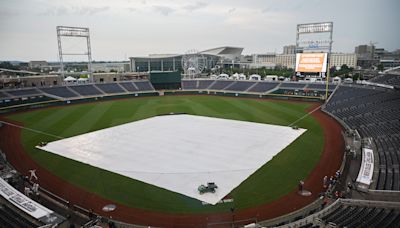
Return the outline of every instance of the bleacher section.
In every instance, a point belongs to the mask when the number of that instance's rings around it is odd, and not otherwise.
[[[64,98],[69,98],[78,97],[78,95],[72,92],[66,87],[50,87],[46,88],[39,89],[45,93],[59,97]]]
[[[137,92],[138,90],[134,85],[132,82],[119,82],[119,85],[126,89],[127,91],[132,92]]]
[[[400,190],[400,173],[399,175],[400,156],[400,92],[395,90],[377,88],[373,89],[369,87],[356,87],[340,86],[336,91],[324,109],[344,121],[350,128],[358,130],[362,137],[372,137],[376,147],[379,158],[379,174],[377,182],[377,190]]]
[[[92,85],[78,85],[76,86],[69,86],[69,88],[73,90],[82,96],[93,96],[100,95],[104,94]]]
[[[31,103],[40,102],[44,102],[52,100],[55,100],[49,95],[42,94],[44,93],[38,89],[34,88],[27,89],[23,88],[25,89],[19,89],[9,90],[0,91],[0,108],[18,105],[22,105]]]
[[[288,217],[288,220],[268,221],[259,222],[262,227],[283,227],[287,228],[294,227],[311,227],[315,228],[322,227],[338,227],[359,228],[357,227],[385,228],[398,227],[400,220],[400,202],[371,201],[367,200],[339,199],[328,206],[318,211],[310,211],[311,213],[293,218]]]
[[[0,101],[3,103],[0,106],[14,105],[18,104],[23,103],[23,99],[27,98],[33,101],[40,101],[52,99],[72,99],[97,96],[104,96],[116,94],[127,94],[135,92],[147,92],[154,91],[153,87],[149,81],[122,81],[124,82],[106,83],[94,84],[74,85],[62,86],[50,87],[46,87],[23,89],[11,89],[0,91]],[[4,101],[12,99],[13,102],[8,102],[4,103]],[[35,96],[37,100],[34,100]],[[17,101],[17,99],[21,101]]]
[[[279,88],[286,89],[302,89],[308,84],[299,83],[293,82],[295,83],[282,83],[279,87]]]
[[[249,92],[258,93],[262,93],[266,92],[275,88],[279,85],[279,83],[271,82],[256,82],[258,83],[247,91]]]
[[[222,90],[226,87],[228,87],[231,83],[232,85],[233,81],[219,80],[216,81],[207,89],[212,90]]]
[[[124,93],[125,91],[124,89],[120,87],[118,83],[106,83],[104,84],[96,84],[95,86],[104,92],[104,93],[109,94]]]
[[[400,84],[400,75],[396,74],[387,74],[379,76],[378,76],[370,80],[369,81],[377,83],[385,84],[389,85],[398,86],[399,88]]]
[[[251,86],[255,84],[255,82],[241,81],[237,81],[233,83],[229,86],[225,88],[225,90],[230,91],[245,91],[251,87]]]
[[[154,91],[154,89],[150,82],[148,81],[136,81],[138,82],[134,82],[134,83],[140,91]]]
[[[182,80],[182,90],[216,90],[227,91],[242,92],[259,93],[263,93],[272,90],[280,84],[277,82],[269,82],[259,81],[261,82],[253,81],[243,81],[221,80]]]
[[[10,207],[4,204],[0,206],[0,227],[16,227],[25,228],[38,227],[40,223],[39,222],[36,224],[22,216],[21,214]]]
[[[35,88],[33,89],[27,89],[11,90],[6,92],[12,95],[12,96],[19,97],[24,97],[28,96],[37,95],[41,94],[41,92]]]
[[[198,84],[197,89],[206,89],[213,83],[214,83],[215,80],[199,80]]]
[[[318,84],[310,83],[306,88],[306,89],[311,90],[325,90],[326,88],[326,84]],[[330,84],[328,86],[328,90],[331,91],[333,91],[336,87],[336,85]]]
[[[0,91],[0,99],[5,98],[9,98],[7,97],[9,96],[4,93]]]
[[[145,79],[141,81],[126,81],[110,83],[88,84],[47,87],[8,90],[0,91],[0,101],[2,101],[2,106],[11,106],[13,105],[27,103],[26,98],[32,100],[31,102],[38,102],[50,100],[67,99],[79,99],[87,97],[130,94],[131,93],[140,92],[154,92],[155,90],[151,83]],[[210,90],[232,92],[255,93],[265,93],[279,88],[286,88],[290,91],[305,89],[316,90],[322,89],[325,86],[318,84],[314,85],[294,82],[290,83],[284,82],[248,81],[226,80],[190,79],[188,80],[182,80],[182,90]],[[330,90],[335,89],[334,85],[330,85]],[[13,99],[13,102],[4,102],[10,99]]]
[[[327,85],[320,83],[310,83],[288,82],[282,82],[252,81],[243,81],[221,80],[182,80],[182,90],[215,90],[228,91],[239,92],[260,93],[264,93],[272,90],[276,88],[288,90],[298,90],[321,91],[325,91]],[[337,86],[333,84],[329,84],[328,89],[331,93]]]
[[[353,205],[340,205],[334,210],[320,219],[326,224],[332,223],[339,227],[389,227],[394,227],[400,223],[400,210],[380,208],[374,207],[368,207]]]
[[[197,82],[199,81],[195,80],[182,80],[182,89],[187,90],[192,90],[197,89]]]

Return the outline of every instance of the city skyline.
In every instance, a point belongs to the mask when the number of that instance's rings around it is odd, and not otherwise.
[[[295,44],[295,33],[296,25],[302,23],[325,21],[332,21],[334,25],[333,40],[333,52],[353,53],[356,45],[377,42],[376,46],[391,51],[399,49],[400,32],[394,29],[400,17],[397,13],[400,3],[394,0],[379,1],[375,0],[363,1],[335,1],[334,5],[328,2],[318,0],[284,1],[271,0],[267,1],[255,0],[246,2],[236,1],[185,1],[177,0],[168,2],[156,0],[143,0],[139,1],[117,0],[111,5],[106,1],[50,1],[40,0],[28,1],[22,0],[12,1],[2,0],[0,4],[0,27],[3,31],[0,35],[0,60],[18,60],[22,61],[37,60],[58,61],[56,30],[57,25],[90,27],[93,59],[97,61],[126,60],[132,56],[145,56],[156,53],[183,53],[189,49],[203,50],[221,46],[236,46],[244,48],[244,54],[275,52],[281,53],[284,45]],[[330,9],[325,12],[320,9]]]

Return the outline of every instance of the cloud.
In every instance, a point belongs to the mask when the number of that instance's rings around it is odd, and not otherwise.
[[[82,15],[80,16],[94,15],[103,12],[107,11],[111,8],[107,6],[101,7],[91,7],[85,6],[85,7],[65,6],[60,6],[62,7],[48,8],[44,13],[43,11],[42,15],[50,15],[61,16],[68,15],[66,16],[75,15]]]
[[[267,8],[262,9],[261,12],[262,13],[268,13],[270,10],[271,9],[267,7]]]
[[[165,16],[167,16],[175,11],[175,9],[165,6],[153,6],[153,9],[158,12]]]
[[[110,9],[110,7],[106,6],[102,7],[84,7],[80,8],[79,12],[82,14],[91,15],[92,15],[102,12],[106,11]]]
[[[0,17],[5,17],[5,18],[13,16],[17,16],[21,14],[16,10],[12,9],[1,8],[0,6]]]
[[[237,10],[236,9],[236,8],[232,8],[228,10],[228,13],[232,13]]]
[[[133,7],[128,7],[127,9],[128,11],[133,12],[137,11],[137,9]]]
[[[184,9],[190,11],[194,11],[205,7],[209,4],[208,3],[202,2],[195,2],[197,3],[187,5],[183,7]]]

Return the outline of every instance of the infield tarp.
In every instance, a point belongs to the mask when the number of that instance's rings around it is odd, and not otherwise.
[[[219,201],[253,173],[306,131],[302,129],[295,130],[290,127],[190,115],[167,115],[154,117],[64,139],[49,143],[41,149],[72,159],[135,179],[215,205]],[[198,194],[198,185],[214,182],[219,187],[215,193]]]

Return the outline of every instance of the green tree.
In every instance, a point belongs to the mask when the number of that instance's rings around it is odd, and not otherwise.
[[[350,69],[349,68],[346,64],[344,64],[342,65],[340,70],[342,71],[346,71]]]
[[[377,68],[379,71],[383,71],[384,69],[384,68],[383,64],[380,63],[377,67]]]
[[[16,66],[7,61],[3,62],[0,63],[0,68],[10,69],[15,70],[19,70],[19,67]]]
[[[352,78],[353,78],[353,81],[359,80],[360,78],[360,74],[359,73],[355,73]]]

